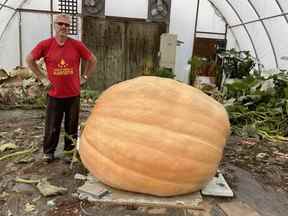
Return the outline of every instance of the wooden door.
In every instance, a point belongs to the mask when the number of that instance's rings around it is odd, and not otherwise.
[[[156,67],[158,63],[157,55],[160,47],[160,35],[165,32],[166,27],[164,24],[154,23],[149,23],[142,21],[138,21],[127,19],[116,19],[109,18],[101,19],[93,17],[85,17],[83,21],[83,41],[87,46],[95,55],[98,61],[96,70],[89,81],[88,84],[91,89],[102,91],[116,83],[142,75],[147,64],[150,64],[150,67]]]
[[[219,62],[215,62],[216,58],[216,54],[218,50],[225,47],[225,40],[223,39],[203,38],[195,38],[195,40],[193,52],[193,56],[197,56],[199,57],[206,58],[209,63],[199,71],[199,76],[214,76],[216,72],[216,65]]]

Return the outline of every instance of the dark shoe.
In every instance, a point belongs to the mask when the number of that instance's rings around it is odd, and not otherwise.
[[[52,162],[55,158],[53,153],[47,153],[49,154],[44,154],[43,157],[43,161],[48,162]]]

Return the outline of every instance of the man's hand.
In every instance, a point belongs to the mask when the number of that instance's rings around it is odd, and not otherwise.
[[[83,61],[83,69],[81,75],[82,73],[81,81],[83,76],[84,79],[86,79],[86,81],[81,82],[81,85],[85,84],[88,79],[88,77],[90,77],[92,72],[96,69],[96,65],[97,61],[95,56],[92,54],[91,58],[88,60],[87,61]]]
[[[87,82],[88,78],[86,75],[82,75],[84,76],[81,76],[80,82],[80,86],[82,86]]]

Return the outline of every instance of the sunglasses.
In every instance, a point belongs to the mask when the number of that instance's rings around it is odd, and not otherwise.
[[[60,26],[62,26],[69,27],[70,25],[71,24],[60,22],[55,23]]]

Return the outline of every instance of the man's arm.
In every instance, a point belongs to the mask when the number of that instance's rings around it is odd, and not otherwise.
[[[32,71],[35,74],[36,78],[37,81],[41,81],[41,72],[39,68],[39,67],[36,62],[33,58],[31,54],[28,54],[26,58],[26,62],[28,66]]]
[[[82,62],[84,63],[82,77],[84,77],[86,80],[89,76],[90,78],[91,73],[95,70],[97,62],[97,61],[96,57],[92,54],[91,58],[89,60]]]

